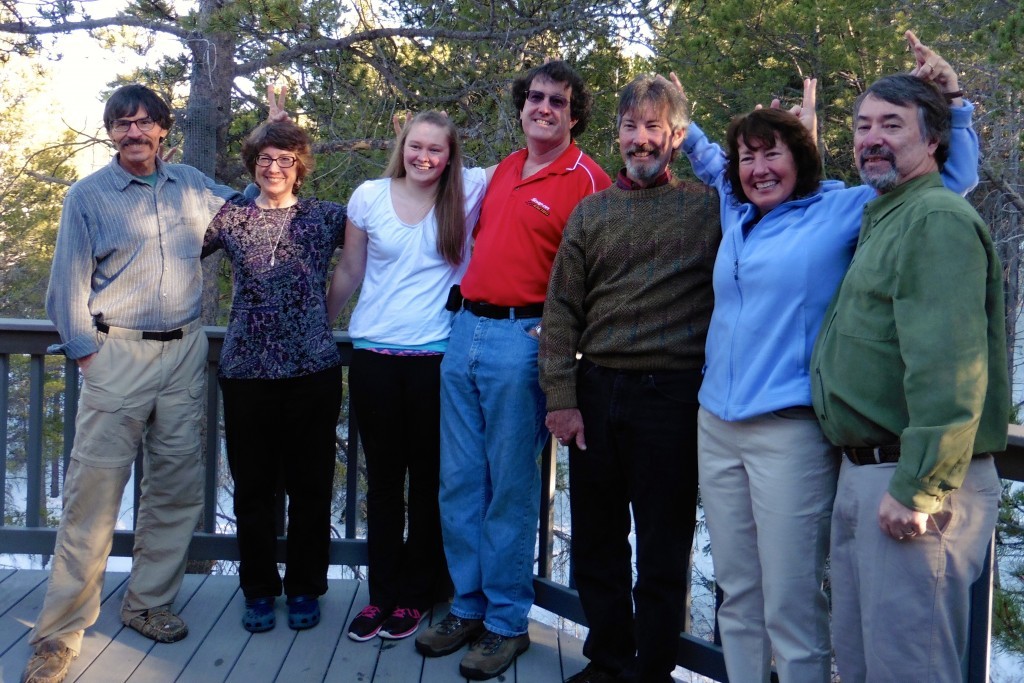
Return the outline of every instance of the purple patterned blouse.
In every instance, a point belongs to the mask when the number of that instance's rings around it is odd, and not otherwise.
[[[326,303],[327,273],[334,250],[343,244],[346,215],[345,205],[313,199],[300,199],[296,205],[287,209],[262,210],[249,199],[225,204],[209,226],[204,239],[203,256],[223,248],[231,262],[233,271],[233,297],[229,321],[220,359],[219,376],[232,379],[276,379],[313,374],[341,362],[327,316]]]

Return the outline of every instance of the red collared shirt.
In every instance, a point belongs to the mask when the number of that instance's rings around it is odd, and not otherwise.
[[[572,142],[559,158],[527,179],[521,177],[527,154],[525,149],[513,153],[499,164],[487,189],[475,235],[475,246],[468,270],[461,283],[462,295],[468,299],[503,306],[522,306],[544,302],[551,267],[570,213],[582,198],[610,186],[610,177]]]

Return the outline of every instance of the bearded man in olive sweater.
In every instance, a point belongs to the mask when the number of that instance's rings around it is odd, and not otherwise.
[[[721,234],[716,195],[702,186],[686,186],[673,179],[668,166],[683,140],[688,122],[685,95],[661,77],[639,76],[620,95],[618,114],[619,143],[625,166],[612,187],[582,200],[570,217],[554,264],[543,316],[540,355],[540,380],[547,399],[547,426],[560,443],[569,446],[574,577],[590,629],[583,651],[591,663],[569,681],[671,681],[683,617],[696,512],[696,418],[706,335],[712,311],[712,269]],[[636,523],[637,583],[631,594],[630,504]]]

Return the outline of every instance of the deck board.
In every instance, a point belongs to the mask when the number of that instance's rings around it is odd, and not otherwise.
[[[176,644],[157,644],[121,624],[120,607],[126,587],[127,573],[105,574],[100,617],[86,633],[80,657],[73,663],[67,683],[277,683],[465,683],[458,670],[461,653],[442,658],[423,658],[416,653],[412,637],[397,641],[378,639],[359,644],[346,637],[348,623],[368,601],[366,581],[331,579],[329,592],[321,599],[322,621],[316,628],[297,632],[288,628],[284,599],[277,600],[277,628],[263,634],[249,634],[240,625],[244,600],[234,576],[187,575],[174,606],[189,624],[190,636]],[[0,681],[17,681],[31,652],[28,636],[45,596],[47,571],[0,569]],[[496,680],[502,683],[556,683],[583,667],[580,641],[537,622],[530,622],[531,647],[510,670]],[[448,606],[441,603],[421,626],[421,630],[444,617]]]
[[[190,635],[182,641],[172,644],[153,644],[147,655],[127,680],[131,683],[165,683],[176,680],[185,668],[225,609],[228,600],[236,587],[227,582],[207,581],[208,577],[201,575],[186,575],[180,592],[174,606],[189,626]]]
[[[582,651],[583,647],[583,641],[563,631],[555,630],[558,635],[559,654],[562,670],[562,675],[566,679],[584,669],[588,662]]]
[[[297,683],[308,680],[323,680],[331,664],[340,641],[344,637],[343,630],[347,626],[349,613],[355,596],[361,584],[355,581],[330,581],[328,592],[321,598],[322,622],[315,628],[298,632],[278,674],[278,680],[290,683]],[[277,616],[280,626],[275,631],[287,624],[287,611],[283,600],[279,600]]]

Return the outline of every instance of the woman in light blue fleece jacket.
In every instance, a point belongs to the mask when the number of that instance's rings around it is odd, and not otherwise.
[[[820,181],[821,165],[815,144],[814,80],[805,82],[804,103],[788,112],[776,109],[758,110],[734,120],[728,129],[728,155],[692,123],[683,146],[697,175],[720,192],[723,237],[713,273],[715,305],[707,341],[705,377],[699,396],[699,461],[701,494],[711,540],[716,579],[725,596],[718,617],[729,679],[768,682],[772,655],[781,681],[829,682],[831,657],[827,599],[822,589],[839,455],[823,436],[811,409],[809,364],[812,348],[826,309],[851,260],[859,232],[862,207],[878,195],[870,186],[847,188],[839,181]],[[972,105],[953,97],[951,153],[942,175],[948,188],[965,193],[977,183],[978,141],[971,127]],[[907,32],[918,63],[914,73],[952,94],[959,90],[953,68]]]

